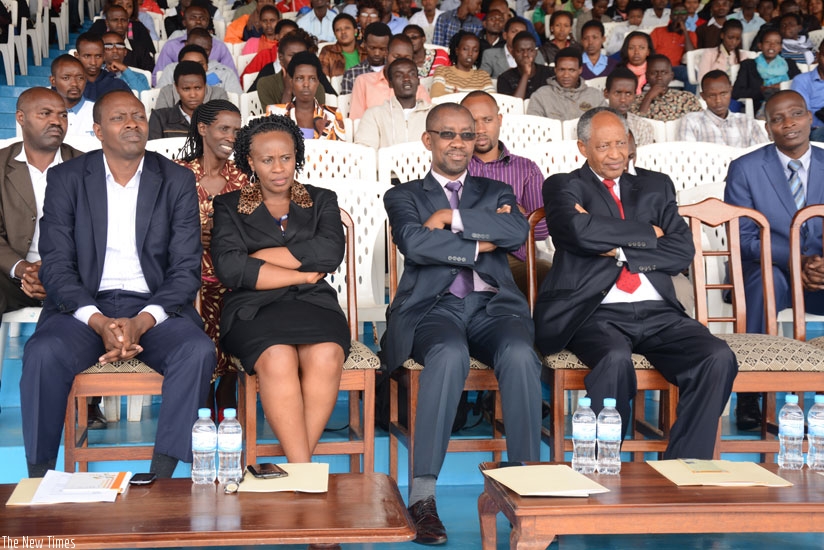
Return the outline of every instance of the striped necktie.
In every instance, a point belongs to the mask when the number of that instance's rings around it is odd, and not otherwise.
[[[798,210],[804,208],[806,201],[804,190],[799,172],[802,167],[802,164],[800,160],[793,159],[789,161],[788,166],[791,173],[788,182],[794,201]]]

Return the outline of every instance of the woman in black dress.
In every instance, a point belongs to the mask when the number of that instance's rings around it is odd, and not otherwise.
[[[349,330],[335,291],[323,278],[338,267],[344,257],[345,241],[336,195],[332,191],[298,183],[294,176],[304,165],[304,144],[301,130],[289,118],[276,115],[257,119],[242,128],[235,141],[235,164],[249,177],[250,185],[241,190],[215,197],[211,250],[217,276],[229,291],[225,295],[220,331],[222,345],[227,352],[239,358],[245,371],[258,376],[260,396],[266,418],[282,446],[289,462],[308,462],[335,405],[343,364],[350,348]]]

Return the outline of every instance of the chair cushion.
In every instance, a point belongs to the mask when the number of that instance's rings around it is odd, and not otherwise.
[[[542,359],[543,366],[553,369],[589,369],[586,365],[580,361],[576,355],[567,350],[562,350],[561,352],[545,356]],[[632,357],[635,369],[642,370],[648,370],[654,368],[643,355],[633,354]]]
[[[418,363],[410,358],[402,364],[403,368],[410,370],[423,370],[424,366]],[[470,369],[481,370],[488,370],[491,368],[485,364],[474,358],[470,357]]]
[[[823,336],[810,340],[809,339],[806,343],[818,348],[824,350],[824,336]]]
[[[80,374],[97,374],[120,373],[158,373],[143,362],[136,358],[133,358],[125,361],[120,361],[104,364],[97,363]]]
[[[354,339],[351,343],[349,355],[343,366],[343,370],[376,370],[380,368],[380,361],[377,355],[363,343]]]
[[[758,334],[719,334],[718,337],[726,341],[738,359],[739,367],[739,372],[824,372],[824,342],[820,343],[821,347],[808,343],[784,337]]]

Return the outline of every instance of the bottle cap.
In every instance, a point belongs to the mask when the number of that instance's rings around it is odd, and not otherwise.
[[[814,400],[815,403],[818,404],[824,404],[824,395],[822,395],[816,394]]]
[[[201,418],[210,418],[211,416],[211,409],[207,408],[202,408],[198,409],[198,417]]]
[[[613,407],[613,409],[616,405],[616,399],[614,398],[604,398],[603,403],[604,407]]]
[[[224,409],[224,418],[236,418],[237,414],[235,408],[228,408]]]
[[[584,397],[579,399],[578,404],[579,407],[590,407],[591,405],[591,399],[586,397]],[[824,398],[824,395],[820,396]]]
[[[785,403],[792,404],[797,404],[799,400],[798,395],[792,394],[787,394],[785,397]]]

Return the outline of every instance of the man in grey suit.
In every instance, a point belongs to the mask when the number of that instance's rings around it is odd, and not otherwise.
[[[789,232],[792,218],[801,207],[824,202],[824,182],[821,175],[824,170],[824,150],[811,146],[809,136],[813,116],[802,95],[795,91],[779,91],[767,101],[765,108],[768,133],[774,142],[736,159],[729,166],[724,200],[728,203],[755,209],[767,217],[770,228],[774,289],[777,311],[791,307],[789,264]],[[760,241],[757,228],[753,222],[742,220],[740,227],[742,261],[747,309],[747,333],[763,333],[765,329],[764,302],[760,264]],[[822,220],[815,218],[805,224],[801,233],[801,248],[806,312],[824,314],[824,264],[822,253]],[[758,394],[738,394],[736,421],[740,430],[754,429],[761,426],[761,416],[758,404]]]
[[[51,167],[82,153],[63,143],[67,127],[67,111],[61,96],[55,91],[36,86],[22,93],[17,102],[16,120],[22,128],[23,140],[0,150],[0,267],[4,276],[0,276],[0,314],[26,307],[39,307],[46,296],[39,279],[40,256],[38,250],[39,220],[42,214],[46,183],[46,172]]]
[[[443,544],[448,537],[435,507],[435,482],[443,463],[457,406],[469,369],[470,355],[493,367],[501,391],[509,461],[530,461],[539,459],[541,415],[540,362],[533,348],[533,328],[526,299],[514,283],[506,253],[516,251],[528,236],[528,224],[519,209],[511,187],[500,181],[467,175],[476,137],[474,119],[467,109],[451,102],[434,107],[427,117],[423,143],[432,153],[432,168],[425,178],[391,188],[384,200],[394,240],[405,257],[405,268],[394,299],[387,312],[387,329],[382,346],[384,361],[392,371],[410,357],[425,367],[421,373],[414,444],[414,472],[410,485],[409,510],[417,529],[416,543]]]
[[[517,66],[513,54],[513,44],[515,36],[519,33],[527,31],[526,21],[518,17],[513,17],[506,22],[502,36],[505,41],[504,47],[493,47],[486,50],[483,54],[480,69],[489,73],[492,78],[497,78],[502,74],[508,70]],[[546,63],[541,53],[538,52],[534,62],[539,65],[545,65]]]

